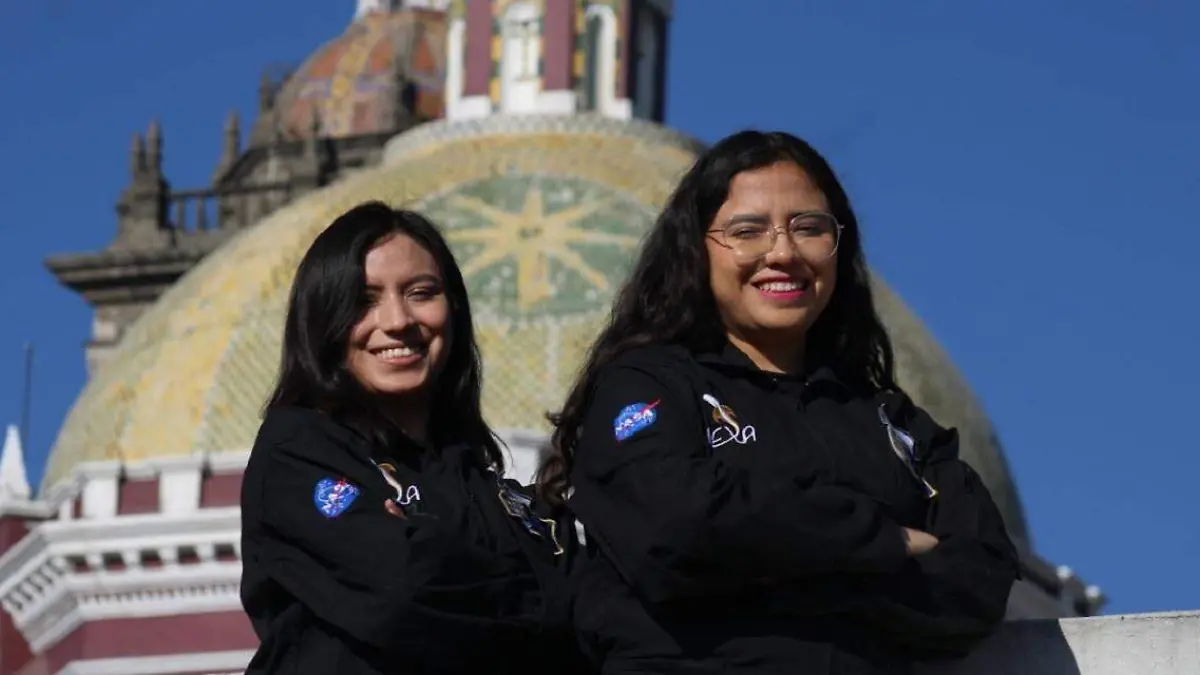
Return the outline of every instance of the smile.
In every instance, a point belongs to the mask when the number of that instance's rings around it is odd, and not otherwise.
[[[772,299],[790,300],[805,296],[811,287],[811,280],[791,280],[773,279],[753,284],[762,295]]]
[[[370,349],[370,353],[386,363],[397,365],[403,365],[411,363],[423,357],[425,352],[424,346],[415,347],[406,345],[399,345],[382,348]]]

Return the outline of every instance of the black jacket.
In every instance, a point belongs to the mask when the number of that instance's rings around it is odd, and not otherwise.
[[[562,566],[577,542],[575,532],[522,506],[528,500],[515,482],[500,480],[471,448],[460,446],[381,457],[357,434],[315,411],[283,407],[269,409],[250,457],[242,486],[243,552],[242,602],[262,643],[247,673],[524,673],[572,673],[581,663],[569,624],[569,595]],[[385,511],[385,499],[401,501],[406,517],[400,518]]]
[[[825,369],[797,378],[763,372],[730,345],[720,354],[694,355],[679,347],[649,347],[628,353],[601,371],[591,395],[572,474],[574,492],[568,503],[584,527],[589,550],[579,569],[575,621],[593,659],[608,673],[846,673],[907,672],[910,660],[961,654],[1001,622],[1017,569],[1016,553],[992,499],[976,473],[958,458],[957,432],[941,428],[901,393],[862,394]],[[934,551],[911,560],[906,556],[901,525],[932,532],[941,541]]]

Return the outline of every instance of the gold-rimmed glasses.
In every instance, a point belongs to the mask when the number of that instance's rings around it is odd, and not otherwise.
[[[837,251],[843,226],[830,214],[817,211],[796,214],[787,224],[786,231],[801,256],[810,261],[817,262],[831,258]],[[717,243],[732,250],[739,257],[755,260],[765,256],[775,247],[779,233],[786,229],[774,226],[766,218],[750,217],[737,217],[721,227],[706,231]]]

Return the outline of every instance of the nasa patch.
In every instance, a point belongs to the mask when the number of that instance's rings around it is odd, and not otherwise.
[[[315,485],[313,496],[314,503],[318,511],[325,517],[330,519],[338,517],[351,506],[360,494],[360,489],[344,479],[336,480],[329,478],[324,478]]]
[[[649,404],[640,402],[629,405],[623,408],[614,420],[614,436],[618,442],[624,441],[655,423],[657,419],[657,413],[655,409],[661,401],[657,400]]]

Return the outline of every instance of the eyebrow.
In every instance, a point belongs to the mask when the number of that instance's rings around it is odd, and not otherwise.
[[[407,279],[400,285],[406,288],[421,283],[434,283],[440,285],[444,283],[440,276],[433,274],[423,274]],[[365,287],[369,290],[378,290],[383,289],[384,285],[372,282],[368,280]]]
[[[743,223],[748,223],[764,225],[769,225],[771,220],[770,216],[764,213],[744,213],[733,215],[724,222],[724,226]],[[789,212],[787,216],[789,221],[801,215],[827,212],[821,209],[806,209]]]
[[[742,214],[736,214],[727,219],[724,224],[727,226],[730,225],[743,223],[762,224],[769,224],[770,218],[768,215],[760,213],[746,213]]]

